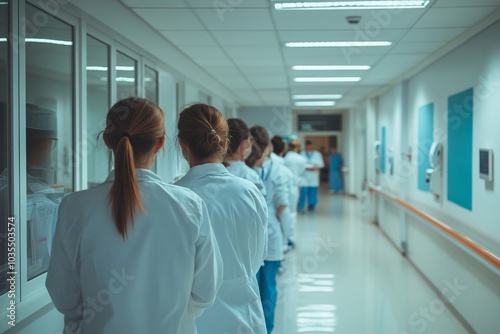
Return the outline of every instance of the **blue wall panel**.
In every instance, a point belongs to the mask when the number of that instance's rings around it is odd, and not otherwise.
[[[447,155],[448,159],[447,170],[447,196],[448,200],[468,210],[472,210],[472,178],[473,136],[473,88],[448,97],[448,151]]]
[[[431,167],[429,160],[429,152],[433,141],[434,123],[434,104],[431,103],[419,108],[418,115],[418,189],[424,191],[429,191],[429,186],[426,181],[426,170]]]

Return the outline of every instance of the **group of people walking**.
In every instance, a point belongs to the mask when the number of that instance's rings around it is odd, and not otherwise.
[[[290,141],[288,154],[282,137],[271,138],[263,126],[249,128],[241,119],[225,119],[217,109],[205,104],[194,104],[183,110],[178,119],[178,143],[190,168],[186,175],[174,184],[166,183],[149,169],[165,142],[164,113],[156,104],[142,98],[130,97],[114,104],[107,114],[103,140],[114,156],[114,169],[103,183],[96,187],[67,195],[60,203],[46,285],[54,304],[65,317],[64,333],[271,333],[274,326],[274,313],[277,298],[276,279],[285,251],[294,246],[294,232],[301,182],[308,179],[307,172],[317,172],[314,154],[298,154],[300,144],[296,138]],[[309,188],[300,192],[309,197],[309,209],[314,208],[316,198],[313,183],[306,183]]]

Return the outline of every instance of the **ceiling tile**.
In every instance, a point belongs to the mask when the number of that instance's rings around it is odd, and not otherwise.
[[[390,55],[398,54],[419,53],[433,53],[446,44],[443,40],[442,42],[421,42],[403,43],[399,43],[390,50]]]
[[[237,31],[214,31],[212,32],[216,40],[223,46],[278,46],[279,44],[278,40],[274,31],[246,31],[241,30]]]
[[[419,18],[424,12],[422,9],[408,9],[399,11],[396,15],[394,11],[384,10],[350,10],[300,11],[272,11],[276,24],[278,30],[326,30],[334,29],[349,30],[349,29],[357,31],[360,37],[364,35],[372,36],[384,29],[403,29],[407,28]],[[345,18],[352,15],[363,17],[358,25],[350,25]]]
[[[213,1],[201,0],[184,0],[193,8],[206,8],[210,9],[230,12],[235,9],[250,8],[268,8],[269,4],[268,0],[253,0],[249,1],[237,0],[217,0]],[[156,0],[159,1],[166,1],[164,0]]]
[[[134,11],[148,23],[158,30],[205,30],[205,28],[190,9],[134,9]]]
[[[474,24],[487,15],[494,11],[497,7],[470,7],[468,8],[431,8],[416,24],[413,28],[443,28],[464,27],[468,27]]]
[[[179,46],[179,48],[191,58],[195,60],[199,59],[208,58],[222,58],[227,57],[221,48],[216,46],[215,47],[209,46]]]
[[[361,35],[358,30],[351,29],[341,30],[336,30],[330,29],[328,30],[313,30],[295,31],[285,30],[279,31],[279,36],[283,46],[287,42],[299,42],[303,41],[310,42],[335,41],[349,41],[360,40],[358,41],[371,40],[396,41],[408,30],[404,29],[382,29],[378,31],[374,31],[369,34],[365,34]]]
[[[217,80],[227,87],[232,90],[251,90],[252,88],[244,77],[240,76],[228,75],[217,75]]]
[[[237,8],[232,11],[222,12],[211,9],[194,9],[194,10],[209,30],[271,30],[274,28],[268,10],[266,9],[239,9]]]
[[[433,28],[427,28],[413,29],[408,32],[399,42],[424,42],[443,41],[447,42],[453,39],[465,31],[465,28],[461,27],[462,28],[439,28],[441,29]]]
[[[214,58],[203,57],[199,58],[195,58],[197,59],[192,61],[194,61],[203,67],[215,67],[232,66],[232,63],[230,59],[226,57]]]
[[[239,58],[249,57],[256,58],[277,58],[281,57],[281,54],[279,48],[274,46],[258,47],[260,46],[248,47],[239,47],[227,46],[223,48],[232,59]]]
[[[188,8],[189,6],[182,0],[171,0],[167,1],[163,0],[118,0],[128,7],[155,8]]]
[[[288,87],[288,81],[286,77],[276,76],[269,76],[257,75],[249,76],[247,75],[246,77],[253,87],[257,89],[266,89],[283,88],[283,89]]]
[[[217,43],[207,31],[183,31],[165,30],[161,30],[160,33],[166,37],[170,41],[175,45],[182,46],[217,46]]]
[[[233,59],[234,63],[239,67],[258,66],[284,66],[283,62],[281,58],[282,57],[266,58],[254,58],[244,57],[246,58],[240,57],[242,58],[237,58]]]
[[[500,6],[500,4],[499,0],[472,0],[474,1],[468,0],[437,0],[436,4],[433,5],[433,8],[438,7],[457,7],[478,6]]]

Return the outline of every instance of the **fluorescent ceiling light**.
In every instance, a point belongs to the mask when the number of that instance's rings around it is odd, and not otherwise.
[[[73,45],[73,42],[71,41],[67,41],[51,39],[37,38],[25,38],[25,42],[30,43],[43,43],[47,44],[64,45],[69,46]]]
[[[303,107],[310,106],[324,106],[322,107],[330,106],[334,106],[336,102],[332,101],[297,101],[299,102],[295,102],[295,106],[305,106]]]
[[[115,66],[116,70],[125,71],[134,71],[135,69],[135,67],[133,66]]]
[[[297,77],[293,79],[296,82],[356,82],[361,80],[361,77]]]
[[[331,10],[354,9],[375,9],[410,8],[424,8],[429,4],[429,0],[419,0],[415,1],[341,1],[319,2],[283,2],[275,3],[274,7],[277,10]]]
[[[107,71],[108,69],[108,67],[104,66],[86,66],[86,70],[91,71]],[[116,70],[125,71],[134,71],[136,67],[132,66],[116,66],[115,68]]]
[[[7,38],[0,38],[0,42],[7,42]]]
[[[0,5],[8,5],[8,2],[2,1],[0,1]]]
[[[378,46],[388,46],[392,45],[392,42],[386,41],[334,41],[330,42],[289,42],[285,43],[285,47],[357,47]]]
[[[369,70],[371,66],[363,65],[310,65],[297,65],[292,67],[293,70]]]
[[[341,99],[343,95],[339,94],[310,94],[308,95],[293,95],[292,98],[295,99],[302,99],[306,100],[311,99]]]
[[[118,82],[135,82],[135,78],[125,77],[117,77],[116,80]]]

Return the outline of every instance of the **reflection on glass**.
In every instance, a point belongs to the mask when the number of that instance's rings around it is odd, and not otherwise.
[[[108,151],[99,133],[105,128],[105,117],[110,106],[109,95],[109,74],[110,74],[108,61],[109,49],[107,45],[90,36],[87,36],[87,64],[86,68],[87,78],[87,152],[88,188],[92,187],[104,181],[108,175],[110,169]]]
[[[9,42],[0,42],[0,132],[0,216],[2,220],[0,226],[0,295],[8,291],[7,277],[8,267],[7,249],[8,243],[8,218],[11,214],[10,209],[9,185],[10,181],[7,169],[11,159],[9,147],[10,145],[9,141],[10,137],[9,116],[7,104],[8,90],[8,59]],[[0,39],[7,39],[8,33],[8,18],[9,6],[3,4],[0,8]]]
[[[27,242],[28,280],[46,272],[48,265],[52,238],[57,218],[57,208],[64,194],[73,190],[73,110],[73,28],[46,13],[47,23],[28,33],[26,40],[26,136],[27,198]],[[40,15],[41,10],[27,3],[26,8],[26,18],[30,21]]]
[[[135,60],[117,51],[116,68],[117,101],[127,97],[132,96],[136,96],[136,89],[137,67]]]
[[[158,104],[158,72],[153,69],[147,66],[145,66],[144,76],[145,98],[157,104]]]

